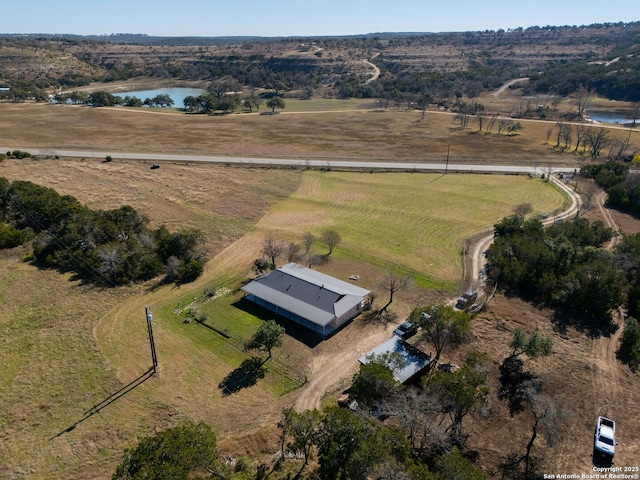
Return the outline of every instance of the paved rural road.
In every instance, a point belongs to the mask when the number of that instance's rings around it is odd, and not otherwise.
[[[191,162],[277,166],[318,167],[392,170],[409,171],[443,171],[447,170],[451,172],[486,172],[532,174],[539,174],[546,170],[533,166],[483,165],[469,165],[437,163],[378,162],[339,160],[317,160],[233,157],[190,155],[180,155],[157,153],[118,153],[103,151],[66,150],[50,149],[36,149],[24,147],[0,147],[0,151],[8,151],[19,149],[40,156],[82,158],[97,158],[104,159],[109,154],[113,159],[182,162]],[[575,166],[559,166],[553,168],[553,172],[571,173],[575,171]],[[531,163],[537,162],[532,158]],[[537,163],[543,163],[542,159]]]

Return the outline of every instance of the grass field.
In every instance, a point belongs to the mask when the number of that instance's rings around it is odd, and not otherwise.
[[[525,129],[515,136],[478,134],[473,123],[467,130],[459,130],[452,125],[453,115],[431,110],[421,122],[419,112],[360,110],[329,112],[282,113],[274,116],[235,114],[224,116],[194,116],[145,110],[137,110],[81,107],[61,105],[0,104],[0,128],[8,148],[74,149],[108,151],[116,160],[118,152],[142,152],[278,158],[315,159],[365,159],[375,161],[444,162],[450,145],[450,163],[470,163],[532,165],[544,166],[558,164],[579,166],[585,162],[583,158],[571,154],[560,155],[545,143],[548,130],[554,128],[555,122],[520,121]],[[625,130],[612,130],[612,135],[626,136]],[[639,132],[633,132],[632,143],[637,143]],[[338,99],[334,105],[342,105]]]
[[[282,170],[278,171],[206,165],[165,165],[155,172],[139,162],[42,160],[5,160],[0,166],[0,174],[11,180],[28,179],[72,195],[92,207],[114,208],[126,202],[149,217],[152,224],[168,223],[171,230],[193,225],[206,231],[211,259],[201,280],[178,287],[149,284],[113,290],[84,287],[53,271],[39,271],[21,260],[23,248],[4,253],[0,268],[0,296],[4,303],[0,321],[2,343],[0,385],[0,476],[4,478],[108,478],[124,449],[139,436],[173,424],[182,417],[208,421],[221,439],[222,448],[236,453],[269,451],[281,407],[291,405],[296,394],[290,373],[303,375],[310,369],[314,348],[299,338],[289,336],[273,363],[255,385],[228,395],[218,386],[237,371],[247,355],[213,331],[194,322],[187,324],[173,310],[247,271],[260,253],[262,238],[271,231],[288,240],[296,240],[307,230],[319,235],[324,228],[335,228],[344,239],[323,271],[343,278],[354,272],[361,275],[361,286],[376,289],[378,280],[390,265],[399,265],[452,286],[461,273],[460,249],[463,236],[493,223],[521,203],[530,202],[536,212],[553,210],[563,204],[562,196],[547,183],[525,177],[481,175],[380,174]],[[231,292],[197,308],[207,316],[207,323],[240,340],[248,337],[261,321],[254,312],[235,306],[240,294]],[[63,431],[85,417],[82,413],[145,372],[151,363],[144,323],[144,306],[152,308],[161,375],[148,380],[98,414],[89,417],[67,433]],[[415,284],[412,291],[399,297],[395,312],[403,314],[427,291]],[[318,243],[312,247],[320,253],[326,248]]]

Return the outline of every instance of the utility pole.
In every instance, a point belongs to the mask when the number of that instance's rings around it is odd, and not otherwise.
[[[447,156],[446,161],[445,174],[449,173],[448,172],[449,157],[450,153],[450,144],[448,144]]]
[[[152,315],[148,307],[145,307],[145,311],[148,330],[152,360],[152,365],[153,373],[156,374],[157,372],[157,365],[158,365],[153,334],[152,327]]]

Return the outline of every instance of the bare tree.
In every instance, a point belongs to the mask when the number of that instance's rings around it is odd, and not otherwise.
[[[432,103],[434,99],[432,95],[428,93],[426,93],[420,97],[417,102],[418,106],[421,110],[421,119],[424,120],[426,111],[430,103]]]
[[[590,127],[585,130],[585,142],[588,147],[591,158],[595,159],[599,157],[603,149],[610,144],[609,132],[607,129],[601,128]]]
[[[581,144],[582,144],[583,149],[583,153],[585,148],[584,142],[585,144],[585,126],[583,125],[579,125],[575,127],[576,138],[576,144],[574,149],[573,152],[577,152]]]
[[[322,240],[327,246],[329,250],[327,255],[331,255],[334,248],[342,241],[341,236],[334,230],[330,229],[326,230],[322,233]]]
[[[380,288],[389,293],[389,301],[381,308],[374,310],[368,317],[375,320],[381,320],[386,323],[392,318],[388,311],[389,306],[392,304],[394,298],[394,294],[407,288],[410,280],[406,277],[397,275],[389,271],[384,277],[380,283]]]
[[[582,118],[584,114],[592,95],[592,92],[583,86],[581,86],[574,92],[573,96],[575,100],[576,106],[578,110],[578,115]]]
[[[507,118],[502,117],[498,119],[498,128],[497,135],[501,135],[505,130],[507,130],[508,126],[513,123],[513,121]]]
[[[564,142],[563,150],[566,150],[571,142],[572,126],[563,122],[557,122],[556,126],[558,130],[557,135],[557,142],[555,147],[559,149],[561,142]]]
[[[271,268],[272,270],[276,268],[276,261],[279,256],[283,253],[285,248],[285,244],[272,233],[270,233],[264,238],[262,252],[270,260]]]
[[[485,121],[487,119],[487,115],[483,112],[478,112],[476,115],[476,119],[478,126],[478,132],[482,132]]]
[[[304,254],[302,255],[308,255],[312,245],[313,244],[315,240],[315,236],[311,233],[309,232],[305,232],[302,237],[302,245],[304,249]]]
[[[289,242],[286,246],[286,253],[288,262],[297,262],[300,257],[299,253],[301,248],[299,244],[293,242]]]
[[[464,112],[460,112],[454,116],[452,123],[457,123],[459,124],[461,129],[463,129],[467,128],[469,120],[469,114]]]
[[[485,134],[489,135],[492,131],[494,126],[495,126],[497,119],[497,114],[489,117],[487,125],[485,132]]]
[[[545,140],[544,144],[546,145],[548,144],[552,134],[553,134],[554,128],[550,127],[552,128],[547,129],[546,137]]]
[[[525,447],[524,453],[519,456],[515,454],[510,456],[502,466],[503,471],[508,478],[519,478],[528,479],[539,478],[539,471],[541,459],[534,456],[534,449],[536,441],[541,433],[549,448],[555,446],[562,438],[562,426],[566,421],[566,413],[559,403],[548,396],[541,393],[539,383],[533,381],[523,388],[523,393],[526,398],[526,404],[533,419],[531,427],[531,435]]]

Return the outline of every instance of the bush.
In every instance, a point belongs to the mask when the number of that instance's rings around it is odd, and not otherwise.
[[[619,360],[629,365],[629,366],[635,373],[640,367],[640,325],[637,320],[633,318],[629,318],[626,323],[624,330],[620,339],[619,347],[616,353]]]
[[[172,479],[177,480],[195,478],[193,474],[206,473],[215,467],[217,458],[217,444],[216,437],[209,426],[202,422],[196,424],[190,421],[186,421],[177,427],[163,431],[152,436],[142,438],[135,448],[125,451],[123,461],[117,468],[112,478],[116,480],[123,479]]]
[[[15,151],[7,151],[6,156],[8,158],[20,159],[27,158],[31,157],[31,154],[28,152],[17,150],[13,150]]]

